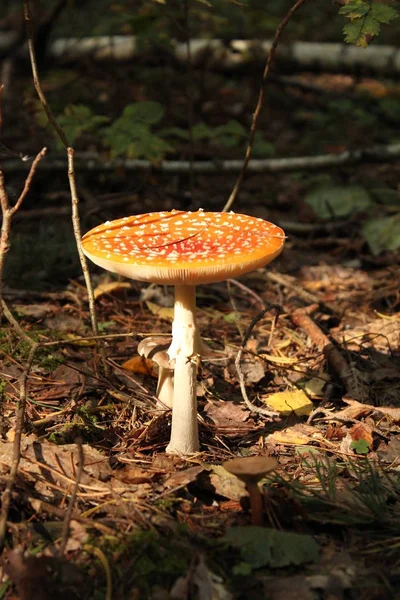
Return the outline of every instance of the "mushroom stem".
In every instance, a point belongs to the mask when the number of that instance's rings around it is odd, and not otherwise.
[[[263,523],[263,501],[261,493],[257,482],[246,482],[246,489],[248,493],[250,498],[251,512],[251,517],[252,525],[256,525],[261,526]]]
[[[173,370],[159,366],[159,371],[157,388],[156,395],[162,404],[168,407],[168,408],[172,408],[173,400]]]
[[[178,285],[175,289],[174,322],[172,328],[172,342],[168,352],[171,362],[175,360],[173,406],[172,413],[171,439],[166,451],[170,453],[185,455],[193,454],[199,450],[197,419],[197,375],[198,359],[201,353],[201,340],[195,316],[196,305],[195,286],[182,286]]]

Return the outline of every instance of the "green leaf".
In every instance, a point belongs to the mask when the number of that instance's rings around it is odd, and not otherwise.
[[[243,138],[248,136],[248,132],[237,120],[231,120],[223,125],[216,127],[213,131],[213,136],[217,137],[229,135],[234,136],[239,138]]]
[[[339,13],[344,15],[352,20],[360,18],[366,15],[370,10],[369,4],[362,2],[351,2],[340,8]]]
[[[305,199],[306,204],[312,207],[317,216],[323,219],[328,219],[336,217],[344,217],[364,210],[373,204],[368,192],[360,186],[348,186],[344,187],[327,185],[329,186],[321,186],[308,193]]]
[[[350,448],[356,450],[354,451],[358,454],[368,454],[370,447],[367,442],[363,439],[353,441],[350,445]]]
[[[213,135],[213,130],[209,126],[204,123],[198,123],[193,127],[192,131],[193,139],[196,141],[207,139],[210,139]]]
[[[108,122],[108,118],[104,116],[94,115],[89,107],[85,105],[80,104],[78,105],[68,105],[64,110],[64,114],[60,116],[58,120],[60,126],[64,131],[70,143],[74,143],[84,132],[92,132],[97,130],[102,125]]]
[[[249,564],[245,562],[241,562],[240,564],[234,565],[232,571],[233,575],[238,576],[247,576],[251,574],[252,570],[252,566]]]
[[[353,43],[357,46],[365,48],[368,46],[370,39],[366,36],[371,32],[365,30],[364,24],[360,24],[359,20],[348,24],[344,26],[343,31],[345,38],[346,43]],[[380,26],[378,21],[374,21],[377,27],[374,28],[375,34],[373,35],[378,35],[380,30]]]
[[[379,218],[369,220],[363,225],[362,230],[363,235],[371,250],[372,254],[377,255],[385,251],[394,251],[400,249],[400,213],[389,217]]]
[[[175,137],[182,140],[187,141],[189,140],[189,131],[179,127],[168,127],[170,128],[165,128],[159,131],[159,135],[166,138],[171,137]]]
[[[397,123],[400,123],[400,99],[393,97],[385,97],[379,100],[379,104],[381,109],[385,116]]]
[[[370,190],[370,192],[378,204],[382,204],[388,206],[399,208],[400,206],[400,191],[395,190],[390,188],[378,188]]]
[[[392,7],[385,4],[377,3],[373,3],[371,6],[371,11],[370,13],[372,17],[381,23],[385,24],[389,24],[393,20],[399,16],[398,11]]]
[[[121,118],[128,121],[129,120],[133,122],[140,122],[149,125],[157,124],[162,118],[164,114],[164,109],[160,103],[151,101],[147,101],[145,102],[141,102],[128,105],[125,107]]]
[[[255,139],[253,147],[253,156],[259,158],[267,158],[276,155],[276,149],[274,144],[264,139],[264,136],[262,132],[258,131],[255,136]]]
[[[239,549],[243,562],[248,564],[254,569],[265,566],[269,566],[273,568],[284,567],[291,565],[299,565],[310,562],[318,561],[319,549],[318,545],[311,536],[280,531],[272,529],[254,526],[236,527],[228,529],[222,541],[230,545]],[[239,568],[242,569],[243,563],[239,563]]]
[[[376,19],[370,15],[367,15],[362,21],[362,35],[377,36],[380,32],[380,22]]]

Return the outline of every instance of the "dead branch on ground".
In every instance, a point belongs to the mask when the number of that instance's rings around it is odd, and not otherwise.
[[[352,364],[348,362],[342,354],[339,348],[321,329],[309,316],[319,308],[318,304],[313,304],[305,308],[298,308],[291,313],[291,319],[296,326],[302,328],[310,337],[313,342],[323,353],[327,362],[329,363],[342,381],[347,393],[351,398],[362,401],[368,397],[368,390],[357,375],[356,369],[352,368]]]
[[[342,166],[346,167],[358,164],[390,162],[400,159],[400,144],[396,144],[378,145],[352,150],[348,150],[338,153],[331,153],[322,155],[267,159],[251,159],[247,166],[247,172],[252,174],[261,173],[275,173],[297,171],[315,171]],[[134,159],[124,159],[106,160],[97,153],[93,152],[81,152],[75,154],[74,167],[75,172],[82,171],[98,173],[114,172],[121,168],[128,172],[161,172],[169,174],[185,175],[190,173],[191,162],[183,160],[163,160],[156,164],[146,160]],[[211,174],[220,175],[224,173],[239,173],[243,165],[243,160],[234,159],[224,160],[205,160],[207,161],[198,160],[193,162],[193,173],[198,174]],[[56,157],[46,161],[43,166],[44,170],[53,172],[66,170],[67,166],[66,160],[60,157]],[[7,159],[2,162],[9,172],[16,172],[28,170],[27,163],[20,160]]]

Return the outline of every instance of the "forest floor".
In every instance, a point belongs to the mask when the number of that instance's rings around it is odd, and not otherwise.
[[[379,600],[400,597],[400,313],[398,252],[371,252],[363,234],[364,221],[392,213],[399,203],[398,164],[364,165],[322,173],[262,174],[247,176],[234,210],[265,218],[282,226],[289,235],[283,254],[268,267],[231,282],[198,287],[198,321],[204,338],[220,358],[203,362],[197,385],[201,452],[187,460],[165,454],[172,414],[155,406],[156,374],[153,363],[137,358],[137,343],[150,334],[170,336],[173,298],[170,289],[123,281],[92,269],[102,344],[91,335],[86,289],[79,271],[67,210],[69,203],[64,172],[50,178],[39,169],[29,197],[13,223],[12,248],[7,258],[4,297],[23,331],[38,343],[27,383],[26,423],[21,444],[22,458],[11,498],[0,598],[25,600],[170,598],[302,600],[335,599]],[[332,87],[352,97],[327,107],[318,92],[275,87],[260,126],[279,157],[352,148],[397,136],[399,127],[374,103],[399,94],[397,84],[347,76],[314,76],[306,73],[303,78],[329,94]],[[187,175],[125,173],[123,169],[108,175],[78,174],[83,230],[110,218],[161,209],[222,210],[236,177],[228,175],[197,175],[191,190]],[[29,344],[5,321],[0,331],[1,481],[5,487],[14,450],[14,427],[21,380],[29,358]],[[155,91],[154,76],[139,83],[118,70],[111,91],[106,86],[108,74],[91,73],[93,86],[87,85],[87,73],[79,76],[94,97],[101,88],[107,103],[166,97],[170,126],[179,124],[173,118],[184,83],[168,82],[168,90]],[[261,483],[264,501],[264,527],[253,527],[245,487],[220,465],[231,457],[252,455],[272,456],[278,462],[277,470]],[[257,93],[250,76],[222,84],[222,75],[207,79],[207,106],[199,98],[195,110],[207,111],[208,122],[217,126],[236,105],[242,89],[248,89],[247,105],[241,108],[246,123]],[[14,150],[32,154],[49,141],[29,112],[33,102],[27,78],[19,83],[25,94],[25,109],[6,114],[3,142]],[[342,190],[361,186],[379,200],[365,208],[322,219],[303,198],[320,184]],[[240,389],[235,360],[245,334],[250,332],[240,366],[250,400],[258,406],[272,405],[281,415],[272,421],[248,409]],[[198,143],[192,151],[181,148],[179,157],[242,157],[243,146],[233,149]],[[11,199],[17,197],[23,181],[22,174],[9,173],[3,165]],[[48,95],[65,90],[54,75]],[[70,83],[71,103],[80,94]],[[363,83],[362,100],[352,94]],[[83,150],[97,142],[90,136]]]

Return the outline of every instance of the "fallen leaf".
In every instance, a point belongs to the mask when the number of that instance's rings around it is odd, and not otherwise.
[[[318,438],[323,439],[318,429],[310,425],[302,424],[297,424],[282,430],[275,431],[264,438],[265,443],[285,444],[294,445],[304,445]]]
[[[157,379],[157,374],[156,363],[150,359],[148,359],[142,356],[136,356],[130,359],[129,359],[122,364],[122,368],[130,372],[137,374],[151,376]]]
[[[354,442],[355,441],[364,440],[369,446],[372,444],[373,440],[371,429],[362,423],[356,423],[350,430],[350,434]]]
[[[130,282],[114,281],[112,282],[104,283],[100,283],[94,290],[94,298],[97,299],[104,295],[122,291],[123,290],[132,288]]]
[[[148,309],[155,315],[161,319],[168,321],[173,321],[174,319],[174,308],[164,307],[158,305],[150,301],[146,301],[145,303]]]
[[[317,376],[310,379],[306,379],[298,382],[308,397],[315,398],[323,398],[323,390],[327,383],[330,379],[327,373],[325,373],[322,368]]]
[[[185,470],[174,473],[168,477],[164,483],[164,486],[168,488],[184,487],[195,480],[201,472],[205,470],[205,466],[195,466]]]
[[[208,470],[201,479],[205,489],[211,487],[210,492],[239,502],[241,498],[248,495],[245,486],[244,482],[240,481],[237,477],[229,473],[220,465],[211,465]]]
[[[392,418],[395,423],[400,423],[400,408],[383,406],[375,406],[358,402],[358,401],[346,397],[342,397],[343,401],[348,405],[348,407],[338,412],[333,413],[326,418],[326,420],[354,420],[373,412],[380,413]]]
[[[223,401],[214,401],[207,403],[204,410],[205,414],[210,418],[215,426],[220,427],[230,427],[242,424],[249,419],[249,415],[248,411],[244,409],[243,404],[239,404],[228,400]],[[251,428],[254,427],[254,422],[248,426]]]
[[[263,402],[283,415],[288,415],[294,412],[297,416],[309,415],[312,411],[314,407],[313,403],[309,399],[303,390],[299,389],[295,389],[262,396]]]

